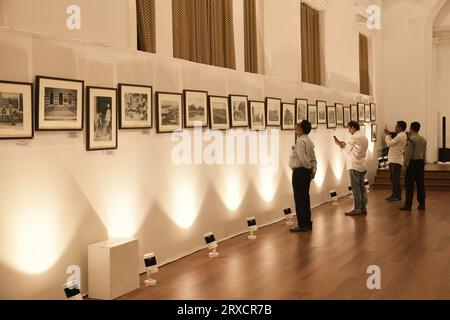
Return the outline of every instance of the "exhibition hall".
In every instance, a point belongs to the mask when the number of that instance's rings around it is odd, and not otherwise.
[[[83,305],[99,300],[184,301],[266,301],[261,304],[225,309],[226,314],[276,315],[269,301],[354,300],[450,300],[450,158],[448,122],[450,115],[450,0],[0,0],[0,300],[80,300]],[[185,303],[177,314],[210,316],[214,309],[196,309]]]

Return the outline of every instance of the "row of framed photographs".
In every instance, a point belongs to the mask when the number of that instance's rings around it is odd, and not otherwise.
[[[207,91],[185,90],[181,93],[156,92],[156,128],[158,133],[166,133],[196,126],[207,127],[218,130],[224,130],[234,127],[248,127],[253,130],[263,130],[269,126],[280,127],[284,130],[293,130],[296,124],[305,119],[310,120],[315,128],[320,124],[327,124],[327,128],[335,128],[339,125],[344,125],[351,120],[366,122],[376,121],[376,105],[359,103],[348,108],[338,103],[330,108],[325,101],[317,101],[315,105],[310,105],[306,99],[296,99],[295,104],[283,103],[277,98],[267,98],[263,101],[249,101],[248,96],[241,95],[219,96],[209,96]],[[70,131],[83,130],[85,114],[84,109],[84,81],[78,80],[40,76],[36,76],[35,108],[33,108],[33,83],[0,81],[0,139],[25,139],[34,137],[34,127],[39,131]],[[153,88],[148,86],[125,84],[119,84],[118,89],[87,86],[86,91],[87,150],[117,149],[117,129],[149,129],[153,127]]]

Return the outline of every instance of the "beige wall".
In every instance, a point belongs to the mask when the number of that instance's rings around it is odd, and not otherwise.
[[[383,96],[385,108],[390,111],[386,114],[387,123],[392,128],[397,120],[418,121],[424,125],[423,133],[429,141],[428,153],[427,157],[428,161],[435,161],[437,157],[439,119],[436,104],[436,70],[435,51],[433,51],[432,31],[434,19],[437,15],[437,9],[444,4],[446,0],[384,0],[383,7],[384,73],[382,82],[385,90]]]
[[[293,132],[280,132],[279,158],[280,170],[274,175],[269,175],[258,166],[175,166],[171,160],[171,151],[176,144],[169,135],[157,135],[153,129],[148,135],[138,131],[121,130],[119,134],[119,149],[111,154],[85,151],[84,133],[70,139],[67,133],[36,133],[36,138],[24,147],[12,141],[0,141],[0,194],[9,201],[0,201],[0,298],[28,298],[63,299],[62,284],[66,278],[65,269],[70,265],[80,265],[82,272],[82,290],[87,293],[87,245],[110,237],[123,236],[137,236],[140,242],[140,255],[151,250],[156,253],[160,262],[170,261],[203,246],[202,234],[212,230],[220,240],[246,230],[245,218],[255,215],[260,225],[282,219],[282,208],[292,205],[290,174],[287,164],[291,146],[294,142]],[[357,25],[349,21],[332,33],[332,24],[327,27],[327,41],[337,57],[328,52],[326,58],[332,86],[326,88],[299,83],[299,3],[293,0],[280,1],[264,0],[264,47],[266,76],[257,75],[196,64],[170,58],[170,45],[165,46],[164,53],[155,55],[136,52],[127,48],[130,41],[126,25],[128,1],[111,1],[107,12],[97,4],[83,3],[85,30],[84,40],[106,42],[102,45],[61,38],[72,36],[59,28],[60,22],[35,19],[27,26],[28,11],[21,16],[19,8],[25,1],[18,1],[18,8],[11,8],[10,25],[20,24],[22,29],[43,32],[61,32],[56,37],[0,28],[0,79],[32,82],[36,74],[84,79],[86,85],[114,87],[120,82],[153,85],[155,91],[180,91],[187,88],[208,90],[213,95],[246,94],[252,99],[260,100],[267,96],[279,97],[288,102],[293,102],[295,98],[318,99],[348,104],[360,99],[370,99],[348,91],[357,85]],[[323,126],[312,135],[319,161],[319,172],[311,191],[314,206],[329,200],[329,190],[337,189],[340,194],[345,194],[348,182],[344,167],[344,157],[332,144],[332,136],[347,137],[346,129],[328,130]],[[352,0],[333,0],[343,4],[344,10],[330,0],[329,23],[349,20]],[[89,29],[90,17],[100,17],[103,21],[118,20],[110,29]],[[370,178],[375,172],[378,145],[370,144]],[[42,3],[32,9],[45,12],[48,1],[34,1]],[[383,121],[383,105],[379,104],[379,121]],[[121,45],[125,48],[114,48],[107,45]],[[381,34],[377,33],[375,41],[380,41]],[[164,42],[159,33],[157,43]]]
[[[436,107],[439,118],[443,117],[447,117],[447,125],[450,125],[450,63],[449,65],[450,57],[450,2],[447,2],[440,12],[435,22],[434,29],[444,33],[443,37],[435,42],[436,58],[436,76],[437,92]],[[442,134],[438,134],[438,146],[442,148]],[[450,139],[450,130],[447,130],[447,147],[449,147]],[[439,120],[439,132],[442,131],[442,124]]]

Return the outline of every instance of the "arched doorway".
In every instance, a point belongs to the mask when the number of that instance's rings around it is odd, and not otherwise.
[[[436,98],[435,102],[436,106],[436,112],[439,120],[440,119],[445,116],[450,121],[450,59],[450,3],[448,0],[440,10],[433,24],[433,34],[435,58],[435,70]],[[437,138],[439,147],[442,147],[442,134],[438,134]],[[438,132],[442,132],[442,122],[438,120]],[[450,131],[448,131],[446,136],[448,141],[450,141]]]
[[[435,23],[441,21],[440,14],[445,15],[448,9],[449,4],[448,0],[440,0],[429,18],[427,23],[426,44],[427,64],[426,68],[427,72],[426,105],[427,114],[426,125],[426,134],[428,138],[427,159],[428,161],[433,162],[437,161],[437,151],[440,146],[441,136],[439,128],[441,127],[441,122],[437,111],[442,108],[437,106],[437,98],[438,92],[437,88],[438,84],[437,73],[437,45],[434,38],[435,34],[434,29]]]

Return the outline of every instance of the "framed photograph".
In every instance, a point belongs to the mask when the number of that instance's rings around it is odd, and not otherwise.
[[[371,121],[371,108],[369,104],[366,104],[365,107],[365,123],[370,123]]]
[[[78,80],[48,77],[40,76],[36,76],[36,99],[37,103],[36,108],[36,130],[69,131],[83,130],[84,112],[84,81]]]
[[[327,128],[332,129],[336,128],[337,127],[336,116],[336,107],[334,106],[328,106],[327,109]]]
[[[304,99],[296,99],[296,122],[297,124],[302,122],[303,120],[307,120],[308,118],[308,100]]]
[[[346,128],[349,122],[352,121],[351,118],[351,111],[350,107],[344,107],[343,110],[343,116],[344,120],[343,123],[343,127]]]
[[[281,99],[275,98],[266,98],[266,114],[267,126],[281,127]]]
[[[249,122],[248,111],[248,97],[241,95],[230,95],[229,101],[230,105],[231,127],[248,127]]]
[[[153,125],[152,119],[153,115],[152,110],[152,104],[153,90],[151,86],[136,85],[128,84],[119,84],[119,129],[150,129]]]
[[[283,103],[282,106],[282,113],[283,117],[282,122],[282,130],[294,130],[295,128],[295,105],[293,104],[287,103]]]
[[[230,121],[228,103],[228,97],[216,96],[209,96],[209,120],[210,128],[216,130],[225,130],[230,129]]]
[[[253,130],[265,130],[266,128],[265,107],[265,106],[264,102],[256,101],[250,101],[250,112],[249,110],[250,116],[250,129]]]
[[[350,106],[351,110],[351,121],[354,121],[358,122],[358,106],[356,105],[352,105]]]
[[[375,103],[371,103],[370,105],[371,115],[371,121],[377,121],[377,120],[376,104]]]
[[[312,125],[312,129],[317,129],[318,127],[318,117],[317,106],[315,105],[309,105],[308,108],[308,120],[311,124]]]
[[[178,93],[158,92],[156,94],[156,104],[157,112],[156,110],[157,122],[157,133],[171,133],[175,131],[183,129],[183,121],[182,98],[182,94]]]
[[[184,90],[183,94],[184,100],[184,110],[185,128],[194,128],[196,123],[202,126],[200,127],[208,127],[208,116],[207,112],[208,100],[208,94],[206,91]]]
[[[377,124],[372,124],[371,127],[371,141],[373,142],[377,142]]]
[[[337,103],[335,104],[336,110],[336,124],[339,125],[343,125],[344,123],[344,119],[343,108],[344,108],[343,104],[339,103]]]
[[[318,124],[325,124],[327,123],[326,116],[327,118],[326,101],[322,101],[318,100],[316,104],[317,104],[318,118]]]
[[[31,139],[34,137],[33,116],[33,97],[32,99],[33,83],[0,81],[0,139]]]
[[[365,104],[363,103],[358,103],[358,120],[356,121],[360,122],[364,122],[365,120]]]
[[[117,109],[117,90],[114,88],[88,87],[87,88],[87,140],[86,147],[88,151],[100,150],[117,149],[118,145]]]

